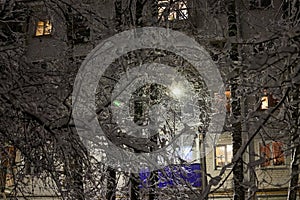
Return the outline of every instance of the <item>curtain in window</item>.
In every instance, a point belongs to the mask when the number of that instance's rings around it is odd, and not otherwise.
[[[264,158],[265,158],[265,162],[261,165],[262,167],[269,166],[271,165],[270,158],[271,158],[271,154],[270,143],[265,145],[261,144],[260,147],[261,156]]]
[[[283,145],[282,142],[274,142],[272,143],[273,157],[273,164],[276,165],[283,165],[284,163]]]

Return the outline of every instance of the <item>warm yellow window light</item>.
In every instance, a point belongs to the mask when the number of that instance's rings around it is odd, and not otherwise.
[[[269,107],[269,102],[268,95],[269,97],[267,89],[264,89],[263,92],[263,96],[261,98],[261,110],[267,110]]]
[[[263,96],[261,100],[262,101],[261,105],[261,109],[264,110],[268,109],[269,105],[268,104],[268,96]]]
[[[50,35],[52,30],[52,25],[50,21],[51,20],[48,20],[44,21],[38,21],[36,29],[36,34],[34,35],[39,36],[46,35]]]
[[[173,11],[169,13],[168,20],[171,21],[177,18],[176,16],[177,16],[176,12]]]
[[[226,163],[225,152],[226,154],[225,146],[217,146],[216,149],[216,165],[217,167],[221,167],[225,165]]]
[[[229,145],[220,145],[216,146],[215,151],[215,163],[216,167],[222,167],[230,163],[231,163],[233,157],[232,144],[227,144]]]
[[[42,21],[38,21],[36,29],[36,34],[34,35],[39,36],[43,35],[44,31],[44,22]]]
[[[51,34],[52,29],[52,25],[48,19],[45,23],[44,30],[44,35],[48,35]]]
[[[225,93],[226,98],[229,99],[231,98],[231,92],[228,90],[226,90]]]
[[[231,109],[231,105],[230,101],[231,97],[231,92],[228,90],[225,91],[226,101],[226,106],[225,104],[226,108],[226,111],[229,113]]]

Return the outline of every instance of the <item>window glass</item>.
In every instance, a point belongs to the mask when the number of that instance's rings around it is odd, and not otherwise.
[[[225,165],[225,146],[217,146],[216,149],[216,165],[217,167],[221,167]]]
[[[43,21],[39,21],[37,24],[36,31],[36,36],[40,36],[43,35],[44,31],[44,22]]]
[[[225,147],[227,147],[226,151],[227,155],[227,164],[231,162],[233,157],[232,145],[228,145]]]
[[[179,20],[187,19],[188,17],[187,2],[182,0],[176,1],[171,2],[170,0],[161,0],[159,1],[158,2],[158,16],[159,20],[161,17],[162,21],[165,21],[167,19],[168,21]]]
[[[265,8],[271,7],[273,4],[272,0],[250,0],[250,9]]]
[[[270,166],[271,162],[270,163],[271,153],[270,144],[265,144],[267,145],[261,145],[260,148],[261,156],[265,158],[265,162],[260,166],[263,166],[261,167]]]
[[[263,96],[261,99],[261,103],[262,101],[261,105],[261,109],[264,110],[268,109],[269,105],[268,107],[268,96]]]
[[[272,143],[273,157],[273,164],[276,165],[284,165],[285,163],[283,151],[283,144],[280,142],[274,142]]]
[[[227,144],[229,145],[220,145],[216,146],[215,151],[215,164],[216,168],[219,168],[224,166],[230,163],[231,163],[233,156],[232,148],[232,144]]]
[[[43,21],[38,21],[37,23],[35,36],[37,36],[50,35],[52,31],[52,25],[50,21],[51,20],[47,20]]]
[[[51,34],[52,26],[49,20],[48,19],[45,23],[44,31],[44,35],[48,35]]]
[[[283,151],[283,143],[278,141],[273,141],[263,145],[262,143],[260,146],[260,152],[261,156],[265,159],[265,161],[262,165],[261,163],[261,167],[271,166],[284,165],[285,163],[285,159]]]

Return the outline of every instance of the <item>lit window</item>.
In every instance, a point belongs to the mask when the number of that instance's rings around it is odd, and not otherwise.
[[[215,147],[215,164],[216,168],[219,168],[224,166],[230,163],[231,163],[233,155],[232,149],[232,145],[219,145]]]
[[[179,20],[187,19],[188,18],[187,3],[186,1],[180,0],[171,2],[170,0],[161,0],[159,1],[158,2],[158,18],[163,20],[164,22],[167,18],[168,21]]]
[[[268,109],[269,108],[268,101],[268,96],[263,96],[261,99],[261,109],[264,110]]]
[[[38,21],[37,24],[35,37],[36,36],[50,35],[52,31],[52,25],[50,21],[51,20],[47,20],[45,21]]]
[[[274,166],[283,165],[285,164],[285,160],[283,150],[283,144],[282,142],[274,141],[272,142],[266,143],[265,145],[261,144],[260,145],[260,154],[265,160],[265,161],[262,165],[261,163],[261,167],[271,166],[272,165]]]
[[[188,17],[188,13],[186,3],[186,1],[182,1],[178,2],[178,8],[177,10],[179,13],[178,19],[180,20],[185,19]]]
[[[263,96],[261,98],[261,104],[260,109],[262,110],[266,110],[270,108],[270,107],[274,107],[277,103],[278,102],[276,98],[274,98],[274,96],[270,93],[268,93],[267,89],[264,89],[263,92]]]
[[[226,92],[225,90],[226,102],[226,110],[229,114],[230,113],[231,107],[230,101],[231,97],[231,92],[227,90]]]

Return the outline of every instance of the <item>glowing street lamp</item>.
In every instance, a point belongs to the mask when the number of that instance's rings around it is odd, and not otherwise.
[[[170,89],[171,93],[172,96],[176,98],[182,98],[184,95],[184,88],[179,84],[172,84]]]

